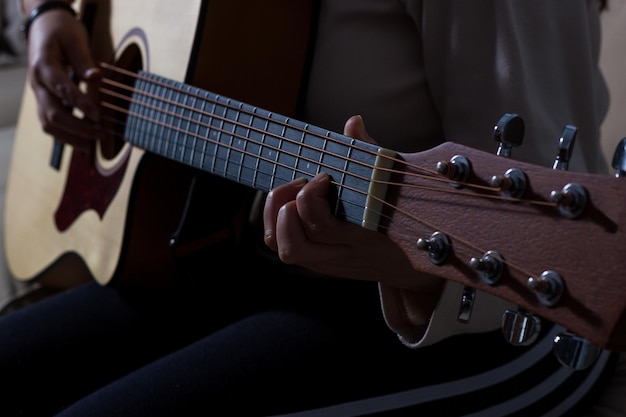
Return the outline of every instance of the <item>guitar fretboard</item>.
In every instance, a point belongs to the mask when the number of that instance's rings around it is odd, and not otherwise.
[[[124,139],[138,147],[181,163],[265,192],[299,177],[311,178],[321,171],[327,172],[336,186],[336,195],[333,199],[335,215],[357,224],[373,228],[371,216],[379,217],[380,207],[371,213],[373,207],[380,206],[370,199],[373,179],[381,174],[376,172],[381,162],[381,148],[244,103],[152,74],[142,72],[137,79],[131,101]],[[377,200],[383,197],[381,187],[376,187]]]

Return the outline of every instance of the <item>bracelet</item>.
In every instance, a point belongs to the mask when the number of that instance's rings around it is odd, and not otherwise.
[[[34,8],[29,14],[20,28],[20,30],[25,38],[28,38],[30,28],[37,17],[48,11],[56,9],[66,10],[70,13],[75,17],[78,15],[71,5],[65,1],[48,1]]]

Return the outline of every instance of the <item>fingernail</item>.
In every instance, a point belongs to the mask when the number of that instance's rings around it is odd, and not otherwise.
[[[329,176],[327,172],[321,171],[314,177],[313,181],[317,181],[318,182],[327,180]]]
[[[89,68],[85,71],[84,76],[85,80],[89,81],[93,81],[101,77],[101,73],[100,69],[96,67],[91,67],[93,68]]]
[[[307,183],[307,179],[304,177],[298,177],[292,181],[293,185],[297,187],[302,187]]]

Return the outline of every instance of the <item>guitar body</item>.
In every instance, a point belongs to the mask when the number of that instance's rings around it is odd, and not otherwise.
[[[170,279],[174,272],[172,238],[195,226],[186,224],[190,198],[199,199],[191,192],[199,187],[198,172],[129,145],[97,144],[93,156],[75,152],[67,145],[60,147],[40,129],[35,100],[30,88],[25,88],[9,171],[4,222],[7,263],[13,276],[20,281],[37,281],[47,285],[67,287],[93,278],[103,285],[114,281],[155,283]],[[189,0],[182,3],[171,0],[140,2],[121,0],[80,1],[77,5],[92,37],[94,54],[99,60],[135,70],[147,70],[287,114],[295,112],[309,39],[312,8],[308,2],[227,0]],[[224,180],[204,175],[201,179],[202,189],[212,192],[199,198],[214,215],[217,224],[202,227],[208,234],[194,237],[188,247],[233,238],[232,223],[238,221],[253,191]],[[51,161],[56,151],[60,156],[54,165]]]

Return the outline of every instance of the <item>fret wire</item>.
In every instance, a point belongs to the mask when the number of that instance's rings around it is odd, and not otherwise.
[[[192,149],[190,153],[190,165],[196,167],[195,163],[196,154],[198,143],[198,139],[201,133],[202,115],[206,101],[207,100],[199,100],[201,108],[193,113],[197,118],[195,122],[195,128],[193,133],[192,142]]]
[[[285,123],[283,123],[278,140],[278,145],[274,150],[274,154],[271,159],[274,161],[271,168],[272,174],[270,178],[269,188],[270,190],[276,187],[276,181],[278,169],[278,164],[280,156],[280,153],[283,148],[283,139],[285,135],[289,121],[288,117],[285,118]],[[273,150],[270,147],[270,156]],[[271,126],[271,120],[268,124],[268,126]],[[276,138],[272,138],[273,141]],[[267,137],[266,140],[267,143]]]
[[[151,118],[147,117],[146,119],[142,121],[140,125],[139,136],[147,140],[151,138],[150,134],[150,129],[151,127],[148,121]],[[148,102],[148,98],[145,94],[141,96],[142,98],[143,107],[141,109],[141,114],[149,116],[149,114],[146,114],[147,110],[146,103]],[[146,83],[146,88],[148,89],[151,87],[151,83]],[[144,129],[144,125],[148,127]]]
[[[185,123],[184,115],[187,110],[182,106],[177,103],[181,103],[186,96],[183,94],[182,89],[176,89],[176,94],[175,105],[176,109],[175,114],[177,115],[176,126],[173,130],[174,134],[173,140],[169,142],[172,144],[170,152],[172,160],[182,160],[178,157],[177,152],[179,145],[181,133],[183,130],[183,123]]]
[[[324,163],[324,158],[327,153],[328,139],[330,132],[326,132],[325,135],[322,146],[321,147],[321,151],[318,160],[318,166],[316,170],[318,174],[319,173]]]
[[[330,131],[326,131],[324,140],[322,148],[323,148],[323,152],[321,154],[320,162],[320,166],[322,166],[324,157],[327,153],[328,144],[329,144],[328,138],[330,137]],[[333,213],[337,215],[340,211],[341,197],[341,192],[342,188],[339,184],[337,191],[337,198],[334,203]],[[337,180],[333,174],[331,174],[332,178],[336,183]],[[343,173],[339,175],[343,178]],[[345,163],[348,161],[344,161],[344,165]]]
[[[260,135],[257,156],[255,160],[254,167],[252,175],[252,186],[256,188],[257,186],[260,163],[266,138],[266,132],[268,131],[269,123],[269,117],[264,120],[264,126]],[[254,107],[253,112],[253,117],[257,117],[257,107]]]
[[[136,138],[135,132],[139,132],[138,126],[137,126],[140,122],[139,118],[132,117],[126,122],[124,137],[131,137]],[[135,98],[137,94],[136,91],[140,90],[142,82],[138,80],[136,83],[137,88],[136,89],[132,96]],[[138,105],[133,102],[132,101],[129,107],[130,111],[135,111],[135,109]],[[142,141],[138,141],[139,146],[145,145]]]
[[[221,141],[222,130],[224,122],[224,118],[220,118],[218,121],[219,130],[212,129],[212,132],[215,132],[215,149],[213,158],[212,163],[211,172],[215,174],[217,167],[218,154],[219,150]],[[214,115],[217,115],[217,105],[221,97],[220,96],[216,96],[214,113],[212,113],[211,120],[211,127],[215,118]],[[226,108],[224,108],[224,113],[226,112]]]
[[[133,118],[132,129],[128,129],[133,135],[137,140],[140,145],[146,147],[146,142],[144,137],[139,134],[143,131],[141,130],[142,118]],[[131,103],[131,108],[137,113],[143,114],[143,106],[139,103]],[[142,96],[137,96],[137,92],[135,92],[134,95],[139,102],[142,98]],[[141,84],[145,84],[140,82],[138,90],[141,91]]]
[[[241,175],[244,162],[245,154],[245,149],[247,141],[242,142],[241,138],[237,134],[237,124],[234,124],[233,128],[233,154],[235,148],[234,143],[241,142],[243,146],[242,145],[242,150],[240,158],[240,162],[237,171],[237,177],[238,182],[241,182],[242,177]],[[243,103],[239,103],[239,110],[237,111],[235,121],[239,123],[242,113]],[[247,139],[251,138],[249,136],[250,128],[244,128],[244,137]]]
[[[165,154],[170,158],[175,160],[175,144],[173,141],[178,134],[178,129],[176,129],[180,124],[180,110],[178,104],[180,97],[180,93],[179,89],[172,89],[173,93],[172,99],[171,112],[173,113],[171,122],[168,129],[171,135],[161,135],[165,148]]]
[[[139,91],[143,111],[140,113],[148,117],[146,123],[154,117],[154,110],[150,109],[149,105],[153,104],[153,99],[149,95],[150,93],[154,94],[154,83],[150,80],[145,83],[145,87]],[[150,129],[146,129],[145,134],[146,141],[152,145],[150,145],[152,150],[159,149],[161,144],[163,140],[161,136],[153,134],[152,126]]]
[[[264,141],[263,154],[267,154],[267,158],[260,162],[260,167],[266,164],[269,168],[268,172],[264,174],[268,177],[267,186],[267,190],[274,188],[277,169],[277,164],[281,150],[279,141],[271,134],[265,134]],[[274,122],[278,116],[277,114],[270,112],[267,121],[267,131],[268,133],[272,132],[274,127],[279,126],[280,130],[279,137],[284,137],[285,127],[284,125],[280,125],[278,122]],[[275,147],[270,144],[275,141],[279,144]]]
[[[232,150],[233,140],[233,135],[231,131],[230,135],[225,127],[229,124],[232,124],[234,129],[234,125],[228,115],[231,110],[232,100],[228,98],[224,107],[224,117],[226,120],[224,127],[225,132],[221,133],[224,140],[219,142],[226,145],[221,148],[225,151],[225,156],[223,159],[224,166],[223,167],[223,177],[228,179],[228,164]],[[219,154],[215,156],[219,158]]]
[[[174,158],[179,161],[184,161],[184,143],[187,135],[183,132],[187,131],[183,126],[189,127],[189,122],[187,119],[187,115],[189,111],[187,108],[189,95],[182,90],[187,88],[184,86],[179,89],[179,98],[175,103],[183,103],[183,105],[179,105],[179,110],[177,113],[179,116],[178,126],[175,133],[174,150],[175,155]]]
[[[148,114],[148,120],[162,120],[155,116],[156,111],[153,107],[155,106],[158,107],[158,103],[155,98],[151,98],[159,93],[159,88],[157,84],[153,82],[148,84],[148,88],[144,90],[145,104]],[[164,143],[165,149],[164,155],[168,156],[167,151],[167,141],[164,135],[158,135],[158,123],[151,123],[150,128],[146,131],[149,137],[153,138],[160,143]]]
[[[305,124],[305,125],[298,143],[298,150],[295,162],[294,169],[294,176],[297,171],[301,163],[302,159],[302,153],[308,151],[302,144],[306,142],[307,133],[308,133],[309,124]],[[305,170],[308,174],[308,170],[310,162],[306,161],[307,166]],[[319,162],[319,157],[318,160]]]
[[[185,116],[187,109],[179,103],[185,103],[186,96],[182,90],[182,88],[176,88],[177,94],[174,104],[176,117],[176,128],[170,127],[171,134],[168,136],[171,147],[171,158],[176,161],[182,161],[181,156],[181,152],[179,152],[181,137],[184,137],[183,126],[186,123]]]
[[[232,100],[229,98],[226,102],[226,118],[228,122],[232,127],[226,135],[228,142],[225,147],[226,151],[226,155],[224,158],[224,178],[228,178],[228,165],[230,161],[233,150],[234,141],[235,135],[235,128],[236,124],[234,123],[232,118],[227,116],[230,112],[235,111],[238,115],[237,111],[232,109]]]
[[[222,129],[222,125],[225,123],[220,113],[223,112],[222,108],[221,97],[217,95],[214,104],[214,109],[210,116],[210,132],[209,136],[212,144],[208,145],[213,147],[211,166],[212,166],[211,172],[216,174],[217,170],[217,157],[221,141]]]
[[[230,137],[227,127],[230,122],[228,118],[229,107],[231,100],[226,97],[225,102],[223,116],[221,123],[221,129],[218,134],[221,139],[217,142],[222,146],[217,149],[215,157],[216,159],[216,163],[224,163],[226,166],[226,162],[230,153],[230,146],[228,145],[228,141]],[[227,178],[227,171],[225,166],[220,168],[223,177]],[[225,153],[227,157],[220,157],[220,151],[223,155]]]
[[[170,157],[168,145],[170,141],[165,135],[158,135],[153,132],[150,132],[150,135],[154,136],[159,144],[159,147],[164,147],[163,155]],[[152,84],[148,93],[152,94],[156,94],[156,92],[152,90],[154,88],[154,84]],[[150,120],[160,120],[158,119],[153,119],[154,115],[154,110],[150,110],[151,112],[150,116],[151,116]],[[173,125],[176,119],[172,119],[172,123]],[[177,99],[174,95],[173,100]]]
[[[304,172],[313,177],[321,171],[322,164],[325,150],[324,148],[327,142],[325,138],[318,138],[312,135],[311,126],[307,123],[304,127],[301,138],[299,141],[298,159],[296,168]],[[323,145],[311,148],[302,145],[308,137],[312,144],[315,141],[322,141]]]
[[[181,157],[180,160],[184,162],[185,160],[185,151],[187,150],[188,146],[189,133],[191,133],[194,114],[193,110],[195,106],[196,99],[194,95],[189,93],[194,90],[191,86],[185,85],[186,95],[185,103],[186,105],[184,110],[186,115],[185,122],[187,127],[184,131],[181,153]],[[188,162],[191,163],[191,160]]]
[[[174,98],[175,89],[170,87],[167,91],[165,98],[162,102],[163,107],[166,112],[165,115],[165,121],[167,126],[173,126],[174,121],[176,116],[168,113],[174,113],[174,108],[175,106],[171,103],[175,103]],[[161,152],[164,145],[165,138],[157,137],[158,147]],[[171,130],[171,128],[168,129]]]
[[[339,213],[340,208],[339,205],[345,190],[346,190],[345,183],[346,185],[346,173],[348,172],[350,159],[352,156],[352,146],[346,146],[347,151],[346,156],[344,160],[344,165],[343,170],[340,176],[342,178],[339,182],[337,193],[338,197],[335,206],[335,213]]]
[[[284,138],[286,137],[287,129],[290,120],[289,117],[285,117],[284,122],[282,126],[280,137],[278,139],[278,144],[277,148],[275,152],[275,156],[274,158],[275,162],[272,168],[272,173],[270,181],[270,189],[275,188],[278,169],[279,168],[280,156],[281,152],[284,148],[284,142],[285,144]]]
[[[232,104],[230,97],[227,101],[225,116],[228,121],[233,125],[228,136],[229,142],[226,147],[226,155],[224,159],[224,168],[223,170],[225,178],[229,178],[228,173],[228,168],[232,157],[234,144],[234,140],[236,132],[236,123],[232,122],[233,118],[228,118],[229,111],[235,111],[237,116],[240,114],[237,110],[234,110],[230,108]]]
[[[206,104],[206,100],[203,98],[199,98],[199,106],[196,111],[197,120],[196,121],[196,128],[194,133],[193,144],[192,157],[191,159],[194,167],[199,168],[201,167],[202,157],[202,152],[199,151],[204,148],[204,142],[202,134],[203,113],[205,113]]]
[[[277,185],[277,180],[280,179],[279,172],[281,169],[290,169],[283,161],[288,155],[284,152],[286,140],[285,139],[288,133],[288,125],[290,120],[289,117],[285,117],[275,113],[273,120],[275,121],[274,126],[277,127],[279,132],[278,137],[270,137],[270,143],[277,143],[274,147],[274,154],[271,159],[273,163],[269,174],[270,178],[269,185],[270,189],[275,187],[282,184],[278,183]]]
[[[202,169],[204,168],[205,154],[207,151],[207,144],[209,140],[208,136],[209,128],[207,121],[210,112],[206,105],[210,103],[206,98],[206,94],[199,90],[202,95],[200,99],[201,105],[198,110],[198,123],[196,151],[195,153],[196,167]]]
[[[271,134],[272,128],[278,124],[271,122],[274,115],[272,112],[268,112],[264,117],[265,122],[262,128],[262,133],[259,140],[258,157],[256,161],[255,171],[255,184],[258,186],[263,186],[265,191],[270,191],[271,183],[274,179],[274,177],[271,173],[275,171],[276,165],[273,161],[279,153],[278,145],[274,145],[271,143],[278,140]]]
[[[153,134],[158,138],[162,138],[169,144],[173,144],[174,146],[170,148],[168,156],[172,159],[176,160],[175,157],[175,142],[173,142],[172,134],[176,135],[178,133],[170,127],[172,125],[163,126],[167,124],[163,120],[166,114],[163,110],[163,101],[158,99],[163,94],[162,92],[165,88],[155,83],[155,91],[151,93],[155,95],[152,103],[151,103],[154,108],[153,112],[155,115],[153,120],[157,121]],[[179,97],[175,97],[175,103],[178,103]],[[175,109],[174,111],[178,116],[178,113]]]
[[[140,141],[141,144],[145,146],[146,142],[145,138],[142,134],[143,130],[141,129],[144,122],[143,118],[138,118],[134,120],[135,129],[133,131],[135,135]],[[143,96],[139,95],[138,98],[139,103],[132,105],[136,107],[136,112],[142,114],[144,113],[143,107],[141,103],[144,99]],[[140,83],[145,85],[145,82]]]
[[[353,146],[346,146],[347,152],[345,156],[343,173],[341,183],[343,186],[346,182],[346,173],[348,172],[349,166],[350,161],[352,157],[352,152]]]
[[[164,116],[167,117],[166,111],[171,112],[171,121],[168,123],[166,118],[164,125],[166,125],[165,134],[161,134],[157,135],[159,142],[163,144],[164,150],[164,155],[172,159],[174,155],[171,149],[172,140],[172,136],[176,134],[176,130],[174,128],[179,118],[177,104],[179,97],[178,89],[170,89],[172,92],[172,97],[170,101],[161,101],[157,107],[160,108],[163,115],[156,119],[157,121],[162,120]]]
[[[247,140],[243,142],[242,162],[240,170],[242,176],[248,176],[247,180],[249,183],[248,185],[254,186],[256,178],[254,165],[255,166],[258,159],[254,156],[256,148],[260,146],[260,138],[258,137],[259,133],[254,129],[256,121],[258,120],[257,111],[257,107],[253,107],[243,115],[248,119],[246,134]],[[254,160],[252,164],[250,164],[250,160]]]
[[[211,144],[210,140],[211,130],[212,118],[215,111],[215,107],[216,105],[214,100],[212,103],[212,110],[207,117],[207,122],[206,139],[203,140],[202,147],[203,153],[202,151],[200,163],[200,168],[204,169],[206,154],[207,156],[207,147]],[[203,106],[203,110],[206,106],[207,101],[205,96],[205,98]],[[204,115],[201,115],[201,120],[204,120]]]

